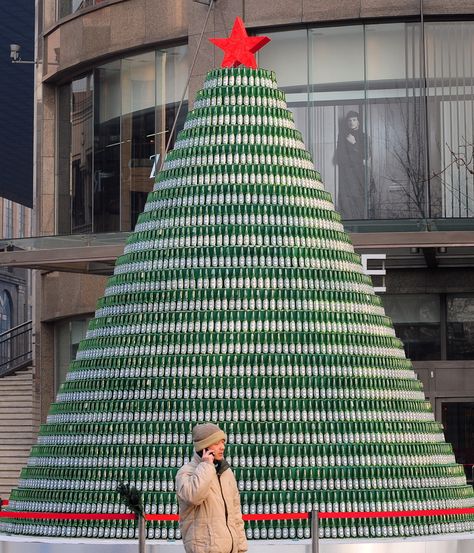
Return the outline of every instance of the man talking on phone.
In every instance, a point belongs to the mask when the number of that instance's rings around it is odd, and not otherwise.
[[[240,497],[234,476],[224,456],[226,435],[216,424],[209,423],[196,425],[193,429],[193,441],[195,452],[192,460],[178,471],[176,479],[176,491],[178,496],[181,532],[186,553],[237,553],[244,552],[248,549],[240,507]]]

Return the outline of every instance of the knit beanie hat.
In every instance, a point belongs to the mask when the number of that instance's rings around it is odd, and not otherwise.
[[[218,442],[223,439],[226,440],[227,438],[226,434],[216,425],[212,423],[207,423],[205,424],[199,424],[194,427],[192,432],[193,438],[194,447],[196,451],[200,451]]]

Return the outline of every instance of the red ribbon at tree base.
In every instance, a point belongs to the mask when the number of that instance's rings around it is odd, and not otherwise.
[[[424,517],[470,514],[474,514],[474,508],[455,508],[451,509],[400,511],[370,512],[318,512],[318,519],[362,519],[377,518]],[[114,514],[98,513],[57,513],[0,511],[0,518],[66,520],[132,520],[136,518],[135,514],[127,513]],[[306,512],[302,513],[249,514],[242,515],[243,521],[276,520],[307,519],[311,517],[311,513]],[[146,514],[145,519],[149,521],[179,521],[179,514]]]

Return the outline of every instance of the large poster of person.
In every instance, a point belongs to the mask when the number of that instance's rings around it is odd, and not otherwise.
[[[344,219],[363,219],[367,217],[367,196],[366,175],[370,174],[368,170],[369,148],[366,134],[363,130],[362,125],[361,109],[348,108],[341,108],[341,113],[337,143],[334,159],[338,170],[337,202],[337,208],[342,215]]]

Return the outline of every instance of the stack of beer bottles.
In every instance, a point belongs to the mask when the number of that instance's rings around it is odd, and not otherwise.
[[[228,432],[227,455],[240,487],[244,513],[388,511],[474,507],[474,496],[432,410],[380,300],[375,293],[307,150],[272,71],[244,68],[211,70],[159,175],[144,209],[108,284],[77,355],[60,390],[11,499],[11,510],[59,513],[124,513],[116,488],[123,481],[142,490],[146,513],[177,513],[174,482],[177,469],[192,456],[191,428],[198,422],[214,421]],[[413,518],[322,520],[321,536],[328,538],[426,535],[474,530],[474,517],[465,514]],[[0,529],[6,533],[50,536],[135,538],[135,521],[76,521],[4,518]],[[309,520],[249,522],[245,528],[250,539],[309,538]],[[148,522],[148,539],[180,538],[177,522]]]

